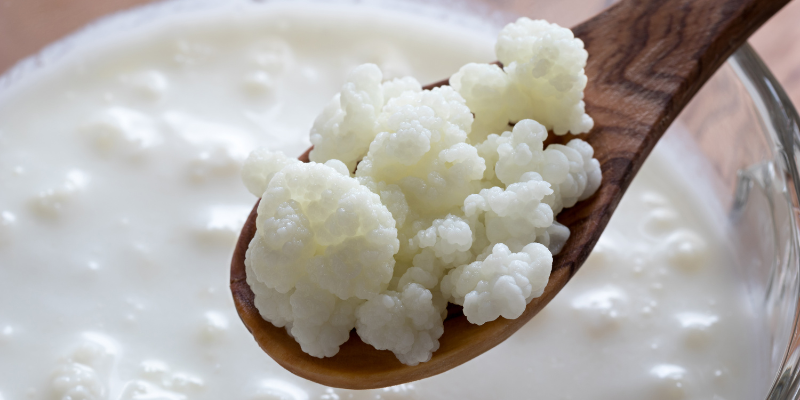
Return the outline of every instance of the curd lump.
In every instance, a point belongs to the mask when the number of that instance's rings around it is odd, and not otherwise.
[[[153,5],[100,24],[44,54],[34,66],[0,78],[0,399],[33,399],[169,399],[514,399],[752,399],[762,397],[766,386],[755,372],[766,354],[754,327],[765,326],[749,305],[719,223],[720,209],[706,202],[702,175],[685,172],[687,152],[668,145],[672,132],[658,145],[629,189],[592,255],[575,277],[541,313],[507,341],[474,360],[438,376],[404,385],[379,390],[351,391],[323,387],[290,374],[263,353],[238,319],[228,288],[230,258],[237,235],[254,202],[238,177],[250,151],[263,146],[284,152],[289,161],[307,149],[314,120],[358,65],[373,62],[383,71],[384,81],[410,75],[427,84],[451,75],[468,63],[493,62],[496,32],[477,23],[466,28],[430,17],[367,6],[234,2],[209,2],[214,10],[190,12],[200,1]],[[410,293],[386,293],[395,306],[421,288],[409,284]],[[474,213],[488,213],[476,198]],[[433,232],[415,239],[430,244]],[[441,226],[457,223],[444,217]]]
[[[566,145],[542,146],[548,134],[545,126],[533,119],[512,119],[534,114],[550,125],[574,127],[573,134],[589,131],[593,121],[583,111],[586,53],[580,40],[568,29],[544,22],[521,18],[502,29],[495,51],[509,62],[502,72],[494,65],[467,64],[452,79],[461,84],[425,90],[411,77],[384,81],[380,68],[373,64],[359,65],[313,124],[309,165],[289,161],[285,154],[258,150],[246,162],[242,174],[246,187],[260,199],[255,233],[245,258],[247,282],[255,293],[255,304],[264,319],[286,329],[306,353],[320,358],[335,355],[354,327],[363,341],[381,350],[391,350],[402,363],[412,366],[429,360],[439,346],[448,301],[459,304],[469,322],[482,325],[499,317],[518,318],[532,299],[541,295],[548,281],[553,258],[569,236],[569,229],[553,221],[558,212],[593,194],[601,182],[601,171],[590,144],[575,138]],[[472,132],[473,118],[497,121],[496,127],[480,126],[485,132]],[[481,79],[487,69],[502,76],[501,85]],[[537,111],[507,112],[522,103]],[[477,109],[469,109],[463,91]],[[488,101],[494,102],[492,108],[482,107]]]

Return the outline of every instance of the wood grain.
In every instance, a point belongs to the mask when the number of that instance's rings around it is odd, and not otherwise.
[[[241,234],[232,262],[231,287],[239,313],[261,347],[280,364],[295,374],[326,385],[354,389],[382,387],[416,380],[446,371],[479,355],[500,343],[520,328],[553,298],[586,260],[631,181],[658,140],[692,97],[730,55],[760,26],[789,0],[629,0],[617,4],[572,30],[583,40],[590,56],[586,69],[589,83],[585,91],[586,110],[595,119],[595,126],[589,135],[580,135],[593,146],[603,173],[603,183],[594,196],[561,213],[557,220],[570,228],[572,234],[561,253],[555,257],[552,274],[543,295],[530,303],[521,317],[514,320],[499,319],[480,326],[469,324],[462,315],[445,320],[445,332],[431,361],[411,367],[400,364],[390,352],[376,350],[361,342],[354,332],[335,357],[320,359],[307,355],[282,328],[276,328],[261,318],[253,304],[253,294],[244,280],[244,253],[255,232],[255,208]]]

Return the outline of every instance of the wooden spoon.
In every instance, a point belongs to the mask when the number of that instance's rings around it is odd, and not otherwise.
[[[285,368],[295,374],[324,385],[354,389],[378,388],[414,381],[444,372],[474,358],[502,342],[519,329],[548,303],[572,277],[589,255],[634,176],[662,134],[699,89],[731,54],[760,26],[790,0],[626,0],[573,28],[575,35],[583,40],[589,56],[586,72],[589,81],[585,91],[586,111],[596,121],[591,133],[579,136],[591,144],[601,165],[603,182],[595,195],[558,215],[558,221],[571,229],[571,236],[561,252],[555,257],[549,282],[542,296],[534,299],[519,318],[512,320],[501,318],[480,326],[470,324],[457,307],[451,307],[439,348],[428,362],[411,367],[401,364],[390,351],[381,351],[363,343],[354,331],[336,356],[329,358],[316,358],[302,352],[298,343],[282,328],[277,328],[261,318],[254,304],[254,294],[245,281],[244,253],[255,233],[256,208],[252,211],[242,231],[232,260],[230,285],[239,315],[264,351]],[[574,136],[568,135],[554,140],[568,140]],[[448,84],[445,80],[429,87]],[[307,151],[300,159],[308,162]]]

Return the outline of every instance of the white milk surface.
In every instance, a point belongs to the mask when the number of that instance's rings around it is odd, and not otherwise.
[[[659,144],[630,189],[591,257],[575,278],[540,315],[509,340],[476,359],[440,376],[389,389],[358,392],[323,387],[289,374],[262,352],[238,319],[228,288],[229,259],[239,230],[255,200],[238,179],[242,161],[252,148],[263,144],[296,156],[309,146],[308,131],[315,116],[339,88],[349,70],[362,62],[377,62],[389,77],[413,75],[425,83],[447,77],[465,63],[493,61],[493,36],[426,19],[360,7],[281,4],[170,18],[84,46],[8,88],[0,89],[0,399],[110,399],[115,400],[248,399],[757,399],[765,389],[754,372],[760,344],[752,327],[760,322],[752,313],[715,218],[672,165],[679,155]]]

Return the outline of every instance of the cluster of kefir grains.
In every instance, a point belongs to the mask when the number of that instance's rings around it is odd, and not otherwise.
[[[581,40],[575,39],[572,31],[544,21],[521,18],[515,23],[507,25],[500,33],[496,46],[497,57],[503,68],[493,64],[467,64],[450,79],[450,83],[466,100],[468,105],[475,115],[471,137],[475,143],[484,140],[487,135],[504,131],[509,121],[535,120],[558,135],[584,133],[590,131],[594,121],[584,112],[583,91],[588,81],[583,71],[588,55]]]
[[[602,176],[591,146],[579,139],[543,148],[549,129],[558,134],[587,132],[593,122],[584,112],[582,98],[586,51],[567,28],[523,18],[502,30],[495,50],[505,69],[490,65],[468,64],[451,79],[452,85],[425,91],[413,77],[384,81],[380,68],[369,63],[357,67],[312,126],[310,163],[304,164],[264,149],[255,150],[244,165],[243,179],[250,192],[262,198],[258,208],[257,231],[246,254],[247,277],[262,317],[289,332],[308,354],[319,357],[335,355],[353,327],[365,343],[392,351],[400,361],[411,366],[428,360],[439,345],[447,301],[462,305],[469,321],[479,325],[499,317],[518,318],[529,302],[544,291],[552,266],[552,254],[560,251],[570,231],[553,220],[560,210],[594,194]]]

